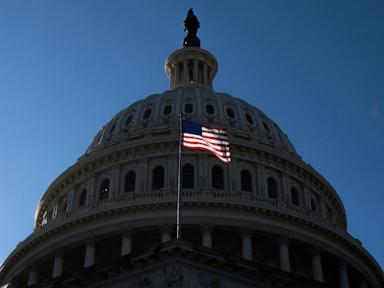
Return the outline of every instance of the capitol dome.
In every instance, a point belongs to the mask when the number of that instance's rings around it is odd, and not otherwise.
[[[118,113],[101,128],[82,157],[54,180],[42,197],[35,214],[35,231],[17,246],[2,265],[0,272],[0,284],[6,287],[303,287],[379,288],[384,286],[383,272],[375,260],[347,230],[347,221],[344,207],[336,191],[319,173],[301,159],[285,133],[264,112],[240,99],[213,89],[213,81],[219,67],[214,56],[187,38],[187,44],[168,58],[164,67],[170,81],[170,90],[149,96],[132,104]],[[181,165],[181,239],[175,239],[180,113],[185,120],[227,129],[232,161],[229,165],[223,163],[209,152],[183,149]]]

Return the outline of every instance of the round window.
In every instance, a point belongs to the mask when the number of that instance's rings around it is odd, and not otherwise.
[[[144,119],[148,119],[151,115],[152,111],[152,109],[149,109],[145,110],[143,117]]]
[[[248,123],[252,125],[253,123],[253,119],[251,115],[247,113],[246,112],[245,117]]]
[[[126,119],[125,124],[125,126],[129,125],[131,122],[133,118],[133,115],[129,115]]]

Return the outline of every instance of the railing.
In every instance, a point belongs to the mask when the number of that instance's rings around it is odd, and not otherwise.
[[[306,218],[310,218],[316,221],[332,226],[335,225],[321,215],[304,208],[296,206],[281,200],[265,197],[247,192],[233,192],[214,190],[187,190],[182,192],[182,202],[195,202],[218,203],[235,204],[252,207],[266,209]],[[132,192],[121,194],[114,198],[91,203],[85,206],[77,208],[65,213],[59,214],[57,218],[49,220],[45,227],[51,224],[60,222],[65,219],[76,215],[87,214],[95,210],[99,210],[111,208],[116,208],[133,206],[160,203],[167,203],[176,202],[177,196],[177,192],[173,190],[161,190],[144,193],[140,193]]]

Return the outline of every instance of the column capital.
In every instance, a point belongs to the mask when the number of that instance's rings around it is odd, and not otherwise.
[[[316,247],[312,247],[311,251],[310,251],[312,256],[321,256],[322,252],[322,250],[320,248]]]
[[[204,232],[211,232],[213,229],[213,225],[211,224],[201,224],[200,227],[201,225],[201,230]]]
[[[160,229],[161,233],[171,233],[172,227],[172,225],[168,224],[162,224],[164,225],[160,225]]]
[[[254,231],[250,228],[246,227],[242,227],[241,230],[241,235],[244,236],[252,236],[253,232]]]
[[[347,269],[347,265],[345,260],[343,259],[339,259],[338,262],[338,266],[340,270],[345,270]]]
[[[90,246],[91,244],[91,246],[95,245],[96,240],[96,236],[94,235],[91,236],[85,240],[84,239],[84,244],[88,246]]]
[[[127,230],[123,230],[121,234],[122,237],[126,237],[128,238],[132,237],[133,233],[134,233],[132,229],[125,229]]]
[[[278,243],[282,245],[283,244],[289,244],[290,240],[291,239],[287,236],[282,234],[280,235],[278,235],[277,239]]]

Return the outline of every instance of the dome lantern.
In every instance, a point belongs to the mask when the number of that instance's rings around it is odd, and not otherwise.
[[[213,79],[217,73],[218,65],[214,56],[206,50],[200,48],[200,39],[196,36],[197,31],[200,26],[198,19],[193,13],[191,8],[184,23],[184,31],[188,33],[183,42],[184,48],[178,50],[171,54],[164,65],[165,71],[170,81],[170,88],[175,89],[181,87],[195,86],[213,89]]]

